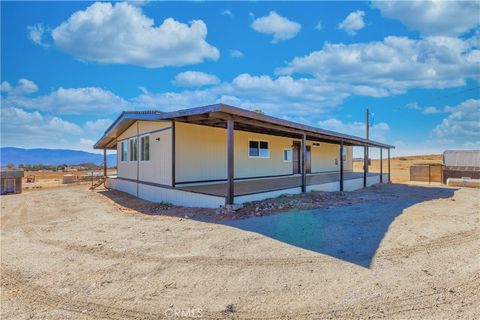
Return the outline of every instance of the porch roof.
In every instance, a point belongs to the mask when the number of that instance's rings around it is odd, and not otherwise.
[[[151,111],[133,111],[123,112],[105,132],[101,139],[94,146],[95,149],[116,149],[116,138],[136,121],[141,120],[148,121],[169,120],[195,124],[216,127],[226,128],[226,123],[229,119],[234,120],[234,126],[236,130],[260,133],[281,136],[285,136],[299,139],[305,133],[308,140],[338,144],[343,141],[344,145],[357,146],[364,146],[388,148],[394,148],[394,146],[354,136],[318,128],[282,119],[235,107],[224,104],[211,105],[169,112]]]

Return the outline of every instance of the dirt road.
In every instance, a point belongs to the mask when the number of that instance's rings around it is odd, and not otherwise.
[[[33,191],[1,198],[1,319],[135,319],[224,318],[309,319],[352,318],[427,319],[478,319],[480,289],[480,203],[479,190],[397,185],[387,185],[352,193],[352,199],[365,198],[372,199],[340,208],[327,206],[308,212],[287,213],[257,218],[211,223],[171,216],[149,216],[121,206],[103,195],[88,191],[86,185]]]

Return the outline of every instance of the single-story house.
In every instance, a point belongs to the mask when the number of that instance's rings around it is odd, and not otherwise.
[[[168,202],[178,205],[204,207],[216,207],[228,204],[237,204],[274,197],[287,193],[299,193],[313,190],[334,191],[349,191],[379,183],[390,181],[390,172],[378,174],[363,172],[353,172],[353,146],[380,148],[380,155],[385,148],[390,160],[390,150],[393,146],[353,136],[325,130],[281,119],[223,104],[218,104],[170,112],[148,111],[124,111],[105,132],[93,148],[103,149],[106,161],[106,150],[117,150],[117,177],[107,177],[107,186],[153,202]]]

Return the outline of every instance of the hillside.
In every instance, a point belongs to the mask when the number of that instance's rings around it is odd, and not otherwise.
[[[34,164],[55,165],[59,165],[63,164],[72,165],[83,163],[94,163],[100,165],[104,159],[102,154],[91,153],[83,151],[63,149],[27,149],[12,147],[0,147],[1,166],[5,166],[8,164],[12,163],[16,165],[23,164]],[[110,167],[116,165],[116,154],[107,155],[107,162]]]

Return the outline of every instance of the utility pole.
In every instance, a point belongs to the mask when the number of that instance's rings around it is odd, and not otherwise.
[[[367,107],[366,112],[366,139],[369,140],[369,111]],[[367,145],[365,148],[365,155],[366,163],[364,164],[365,168],[365,171],[368,172],[369,156],[369,149]]]

